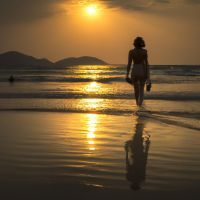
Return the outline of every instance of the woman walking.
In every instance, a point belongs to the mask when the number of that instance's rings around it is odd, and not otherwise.
[[[134,45],[135,48],[129,51],[128,62],[127,69],[126,80],[129,76],[129,72],[131,67],[131,65],[133,61],[133,66],[131,74],[131,77],[132,83],[134,86],[135,93],[136,103],[138,106],[141,106],[143,102],[144,94],[144,89],[145,81],[150,84],[150,71],[149,67],[148,60],[147,50],[143,49],[144,46],[145,48],[145,43],[142,37],[137,37],[134,41],[133,45]]]

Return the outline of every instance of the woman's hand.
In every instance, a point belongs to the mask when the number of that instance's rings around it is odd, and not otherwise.
[[[148,77],[147,80],[147,84],[150,83],[151,83],[150,77]]]

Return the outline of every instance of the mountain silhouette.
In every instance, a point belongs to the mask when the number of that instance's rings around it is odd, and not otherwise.
[[[15,51],[11,51],[9,52],[5,52],[7,53],[0,54],[0,65],[8,66],[12,65],[13,66],[24,65],[47,66],[52,66],[53,64],[53,63],[44,58],[42,59],[37,59],[31,56],[25,55],[21,53]]]
[[[106,65],[108,64],[103,61],[97,58],[93,57],[84,56],[82,57],[77,58],[73,57],[67,58],[59,61],[54,64],[57,66],[67,66],[82,65]]]
[[[15,51],[9,51],[0,55],[0,66],[20,66],[18,65],[28,66],[32,65],[33,66],[66,66],[85,65],[107,65],[107,63],[99,59],[94,57],[84,56],[79,58],[75,58],[73,57],[64,59],[59,61],[55,63],[53,63],[46,59],[45,58],[41,59],[37,59],[31,56],[26,55]]]

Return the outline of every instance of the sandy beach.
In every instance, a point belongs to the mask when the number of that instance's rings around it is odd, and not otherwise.
[[[81,113],[45,112],[27,111],[0,111],[0,118],[1,123],[0,132],[0,157],[1,161],[0,168],[0,182],[2,199],[105,199],[130,199],[134,198],[139,199],[175,199],[179,198],[184,199],[195,198],[199,196],[200,176],[200,171],[199,146],[200,136],[198,128],[185,127],[178,124],[172,124],[162,120],[154,114],[150,114],[146,112],[141,112],[136,115],[132,114],[124,115],[116,115]],[[134,177],[134,170],[139,170],[137,173],[139,177]],[[129,162],[129,170],[127,171],[128,166],[127,161]],[[139,188],[135,187],[136,181]],[[137,164],[136,169],[133,163]],[[140,157],[138,162],[136,157]]]

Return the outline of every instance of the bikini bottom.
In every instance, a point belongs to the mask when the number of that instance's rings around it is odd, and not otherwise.
[[[131,75],[131,79],[133,84],[135,84],[139,82],[139,83],[144,84],[145,84],[146,78],[145,70],[144,70],[145,68],[143,64],[143,63],[139,64],[134,64],[133,67]]]

